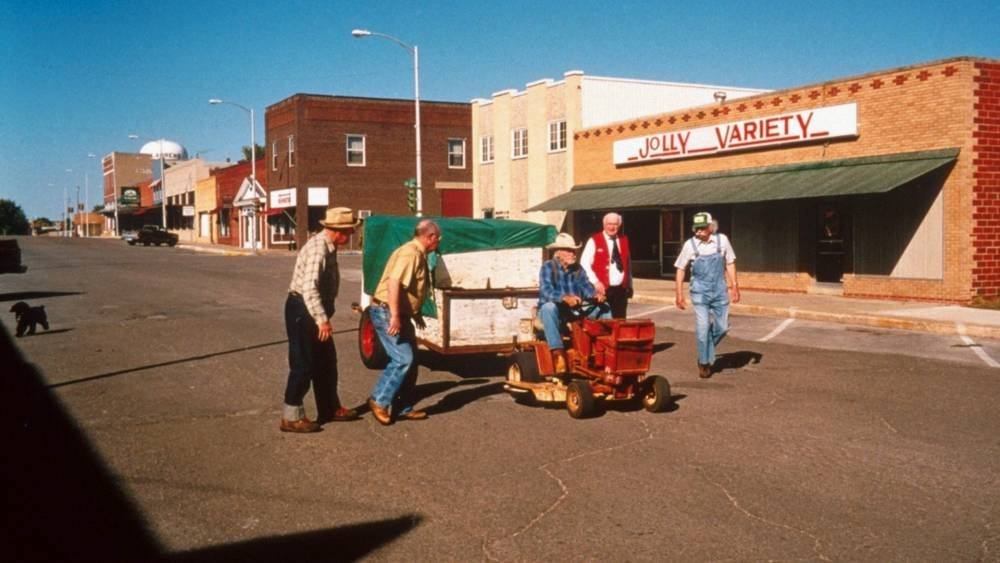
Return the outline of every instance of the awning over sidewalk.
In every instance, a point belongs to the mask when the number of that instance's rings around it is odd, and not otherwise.
[[[957,148],[757,168],[722,172],[575,186],[570,192],[557,196],[531,208],[526,211],[548,211],[637,208],[705,204],[724,204],[855,195],[887,192],[953,162],[959,153]]]

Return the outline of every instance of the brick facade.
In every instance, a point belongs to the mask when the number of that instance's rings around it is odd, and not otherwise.
[[[308,187],[328,187],[330,206],[345,206],[378,214],[410,215],[404,180],[415,176],[414,106],[413,101],[296,94],[267,108],[265,116],[266,140],[264,164],[269,174],[266,190],[296,188],[296,240],[300,246],[317,226],[309,220]],[[421,143],[423,210],[425,216],[441,215],[441,196],[435,186],[439,184],[471,183],[471,109],[468,103],[421,102]],[[365,135],[365,166],[347,165],[346,139],[349,134]],[[465,168],[448,168],[448,139],[465,139]],[[293,162],[289,161],[289,136],[295,140]]]
[[[885,155],[957,147],[961,152],[940,187],[943,207],[942,279],[909,279],[901,277],[846,274],[843,279],[844,295],[965,302],[977,297],[1000,296],[1000,167],[1000,101],[1000,67],[997,62],[963,57],[862,75],[700,107],[586,129],[575,134],[575,185],[661,177],[867,156]],[[854,138],[625,167],[615,167],[611,159],[613,143],[621,139],[742,120],[846,103],[857,102],[859,136]],[[744,286],[800,292],[808,278],[786,273],[746,272]],[[969,225],[974,219],[976,233]]]

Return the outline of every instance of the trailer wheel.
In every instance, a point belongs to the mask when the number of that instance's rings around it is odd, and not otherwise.
[[[381,343],[375,330],[370,316],[369,309],[366,308],[362,313],[359,323],[358,338],[358,344],[360,357],[363,364],[370,369],[383,369],[388,363],[388,357]]]
[[[669,383],[666,379],[660,376],[652,376],[645,379],[643,383],[642,396],[642,404],[645,409],[650,412],[661,412],[672,402],[672,398]]]
[[[570,416],[577,419],[584,418],[592,415],[595,410],[595,399],[589,383],[577,380],[569,383],[566,392],[566,400],[567,406]]]
[[[507,376],[507,380],[511,382],[529,382],[534,383],[541,382],[541,379],[534,351],[520,351],[512,353],[509,358],[509,362]]]

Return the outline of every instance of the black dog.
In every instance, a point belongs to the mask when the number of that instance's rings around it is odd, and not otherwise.
[[[16,303],[10,308],[10,312],[15,313],[16,323],[16,336],[21,337],[26,333],[30,335],[35,333],[37,324],[41,324],[45,331],[49,331],[49,325],[44,306],[39,306],[33,307],[22,301]]]

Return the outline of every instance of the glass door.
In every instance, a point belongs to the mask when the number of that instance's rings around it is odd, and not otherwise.
[[[679,209],[661,211],[660,217],[661,255],[660,259],[662,276],[671,277],[675,274],[674,263],[684,242],[683,233],[683,212]]]

